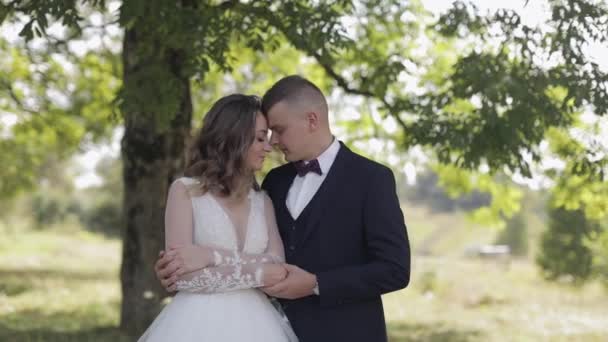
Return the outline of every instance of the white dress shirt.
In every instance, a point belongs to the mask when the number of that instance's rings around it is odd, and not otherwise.
[[[322,172],[322,175],[312,172],[308,172],[305,176],[296,176],[287,194],[286,205],[293,219],[297,219],[301,213],[316,193],[325,179],[330,169],[334,162],[340,147],[339,141],[334,137],[333,141],[330,145],[317,159]]]

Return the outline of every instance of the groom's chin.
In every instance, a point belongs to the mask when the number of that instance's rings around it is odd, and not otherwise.
[[[286,162],[295,162],[301,160],[301,158],[297,158],[299,157],[293,154],[284,152],[283,155]]]

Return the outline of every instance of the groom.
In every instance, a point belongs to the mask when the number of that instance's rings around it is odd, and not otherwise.
[[[281,283],[261,289],[271,296],[280,298],[284,310],[301,342],[377,342],[386,341],[387,337],[381,295],[407,286],[410,275],[410,251],[406,228],[396,193],[394,176],[389,168],[354,153],[332,135],[329,123],[327,102],[321,91],[310,81],[295,75],[282,78],[267,91],[262,100],[262,108],[272,132],[271,143],[283,152],[288,163],[269,172],[262,185],[273,202],[280,232],[285,248],[288,276]]]

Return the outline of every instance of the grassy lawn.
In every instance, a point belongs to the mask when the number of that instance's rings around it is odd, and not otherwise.
[[[579,289],[574,289],[558,284],[548,283],[540,279],[534,266],[528,262],[518,261],[506,265],[489,261],[425,257],[415,259],[413,267],[412,286],[405,290],[386,295],[384,299],[390,329],[391,341],[399,342],[412,341],[608,341],[608,297],[605,290],[597,284],[591,284]]]
[[[386,295],[384,299],[391,342],[418,341],[608,341],[608,293],[595,282],[578,289],[543,281],[538,275],[534,265],[525,260],[513,261],[508,264],[466,258],[459,252],[414,257],[411,286],[405,290]],[[74,229],[38,231],[10,231],[0,228],[0,341],[129,341],[118,330],[120,292],[118,278],[120,259],[120,241]],[[462,233],[439,239],[431,248],[449,250],[448,241],[454,241],[451,250],[460,252],[472,235],[481,240],[488,240],[487,232],[475,234],[478,228],[465,227],[464,221],[439,218],[438,223],[461,224]],[[410,210],[411,224],[412,243],[414,248],[425,239],[425,234],[437,229],[437,223],[422,222],[425,218],[425,212]]]
[[[117,331],[120,294],[118,275],[120,251],[120,243],[116,240],[110,240],[78,230],[65,231],[39,232],[32,231],[8,233],[4,231],[0,244],[0,341],[129,341]]]

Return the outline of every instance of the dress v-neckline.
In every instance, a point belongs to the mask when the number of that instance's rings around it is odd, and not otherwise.
[[[239,236],[237,228],[229,212],[215,196],[209,192],[208,194],[212,201],[217,205],[224,216],[229,223],[232,229],[231,229],[237,250],[239,250],[239,241],[238,236]],[[249,239],[249,235],[250,227],[251,217],[253,213],[253,207],[252,200],[253,194],[251,189],[247,196],[249,205],[246,222],[245,221],[244,229],[243,242],[241,251],[243,252],[246,251],[247,243]]]

